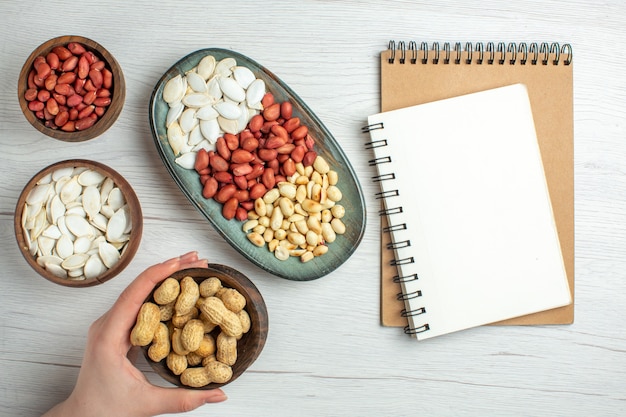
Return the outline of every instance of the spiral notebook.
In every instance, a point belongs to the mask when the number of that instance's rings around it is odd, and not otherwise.
[[[528,91],[556,223],[573,303],[566,306],[498,322],[493,324],[528,325],[543,324],[570,324],[574,319],[574,202],[573,143],[573,78],[572,49],[570,45],[526,43],[478,43],[434,44],[390,41],[388,49],[380,54],[381,76],[381,112],[517,83],[525,84]],[[394,252],[386,248],[392,240],[386,230],[387,218],[383,215],[381,237],[381,324],[385,326],[404,327],[408,322],[402,313],[405,307],[397,269],[393,264]]]
[[[376,155],[371,161],[379,172],[373,179],[380,184],[392,242],[388,248],[394,251],[394,263],[398,270],[408,322],[406,332],[423,339],[571,304],[571,297],[526,86],[521,83],[506,86],[368,116],[368,130],[371,140],[367,145]]]

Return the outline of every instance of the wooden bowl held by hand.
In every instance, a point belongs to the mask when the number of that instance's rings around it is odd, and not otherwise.
[[[33,176],[23,189],[16,206],[14,220],[14,227],[19,249],[30,266],[39,274],[51,282],[70,287],[84,287],[98,285],[111,279],[121,272],[130,262],[139,248],[143,226],[143,219],[139,200],[128,182],[118,172],[103,164],[92,161],[75,159],[59,162],[46,167]],[[103,269],[96,259],[86,260],[85,256],[106,259],[109,267]],[[109,179],[91,187],[95,187],[97,195],[85,184],[97,182],[102,177]],[[120,230],[120,221],[125,224],[121,238],[117,232],[106,235],[107,230]],[[67,259],[74,254],[79,254],[72,260]],[[62,260],[69,263],[61,267]],[[85,201],[95,202],[86,206]],[[103,245],[102,240],[112,244]],[[100,207],[94,198],[99,198]],[[74,260],[79,263],[71,267]]]
[[[148,362],[155,372],[167,381],[177,386],[190,389],[213,389],[221,387],[234,381],[242,375],[257,359],[264,347],[268,334],[269,320],[266,305],[262,296],[257,287],[242,273],[228,266],[217,264],[209,264],[207,268],[190,268],[175,272],[171,277],[179,281],[188,276],[192,277],[198,284],[208,278],[217,277],[225,288],[231,288],[236,290],[245,297],[246,302],[245,309],[250,318],[251,325],[250,330],[237,341],[237,359],[232,368],[232,377],[226,383],[211,383],[199,388],[192,388],[182,384],[179,376],[175,375],[168,367],[165,358],[159,362],[152,361],[148,355],[149,345],[142,348]],[[219,327],[210,334],[214,335],[220,331]],[[152,293],[145,301],[153,301]]]
[[[69,142],[79,142],[92,139],[104,133],[117,119],[124,105],[126,89],[125,82],[121,67],[112,54],[100,44],[90,39],[80,36],[61,36],[47,41],[35,49],[26,60],[19,75],[18,82],[18,98],[22,112],[31,125],[44,134],[53,138]],[[91,83],[91,74],[85,75],[86,66],[82,65],[83,70],[79,73],[78,64],[63,67],[65,61],[60,60],[58,66],[55,62],[47,67],[45,73],[49,72],[54,75],[46,77],[49,83],[42,79],[38,80],[39,85],[33,89],[34,80],[31,72],[40,61],[41,57],[46,58],[57,47],[66,47],[72,43],[76,43],[83,46],[85,50],[104,62],[104,66],[112,74],[111,87],[107,89],[108,80],[102,85],[97,82]],[[81,111],[87,107],[82,116],[91,111],[90,106],[94,106],[93,113],[102,113],[93,125],[82,130],[66,131],[60,128],[52,128],[55,124],[56,116],[64,110],[76,109]],[[28,89],[32,95],[34,90],[38,91],[36,102],[46,100],[45,110],[40,111],[45,114],[44,119],[38,118],[35,111],[28,107],[32,100],[27,100],[27,93]],[[67,91],[56,88],[57,79],[62,73],[75,72],[76,78],[81,78],[68,83],[63,82]],[[94,97],[87,98],[86,89],[92,89],[97,92],[100,101],[96,102]],[[93,79],[100,77],[105,72],[98,67],[90,67],[99,72]],[[109,92],[110,104],[102,104]],[[85,102],[76,104],[78,96],[83,97]],[[68,100],[69,96],[76,92],[74,100]],[[51,97],[50,112],[47,102]],[[53,107],[58,107],[62,110],[58,112]],[[77,84],[81,79],[85,85]],[[59,115],[59,124],[63,118]],[[75,124],[70,123],[66,129]],[[74,56],[78,58],[79,52]]]

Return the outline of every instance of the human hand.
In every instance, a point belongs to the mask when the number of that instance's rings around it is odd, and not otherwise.
[[[168,413],[177,413],[191,411],[206,403],[214,403],[226,400],[223,390],[192,390],[180,388],[165,388],[152,385],[127,357],[131,347],[130,332],[135,323],[138,312],[145,299],[156,285],[176,271],[181,269],[207,266],[207,261],[199,259],[196,252],[191,252],[178,258],[174,258],[146,269],[123,291],[113,306],[90,326],[83,360],[75,388],[68,398],[46,413],[44,417],[62,416],[67,417],[79,416],[84,417],[112,416],[125,417],[148,417]]]

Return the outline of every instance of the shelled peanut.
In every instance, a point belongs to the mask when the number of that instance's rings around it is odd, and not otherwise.
[[[204,197],[221,203],[224,218],[245,221],[244,230],[252,243],[261,247],[266,243],[277,259],[284,260],[297,255],[304,263],[327,252],[327,244],[335,240],[337,234],[345,234],[345,226],[341,220],[345,212],[343,206],[332,207],[341,199],[341,192],[337,186],[338,175],[314,149],[315,142],[308,130],[293,113],[292,105],[288,101],[276,102],[272,93],[266,93],[262,101],[263,111],[252,117],[246,129],[236,135],[227,133],[217,139],[215,151],[199,150],[196,157],[195,169],[199,175]],[[258,212],[261,199],[282,209],[275,211],[274,219]],[[264,208],[263,213],[270,211],[273,206]],[[306,225],[307,218],[312,218],[311,225]],[[282,211],[282,219],[278,221],[278,216]]]
[[[148,346],[148,357],[155,362],[164,361],[171,372],[179,377],[182,384],[192,387],[201,387],[213,383],[225,383],[232,378],[232,367],[237,361],[237,343],[251,328],[250,318],[246,310],[246,298],[238,291],[231,288],[223,287],[221,280],[216,277],[207,278],[198,284],[192,277],[188,276],[179,281],[171,277],[166,279],[155,289],[152,299],[142,305],[131,333],[131,343],[136,346]]]
[[[317,156],[312,165],[306,167],[301,163],[296,164],[296,172],[263,196],[255,200],[253,209],[248,212],[248,221],[244,223],[243,230],[254,245],[261,247],[266,246],[278,260],[286,260],[292,256],[300,258],[301,262],[307,262],[318,256],[325,254],[328,250],[327,244],[334,242],[337,235],[345,234],[346,228],[342,220],[345,214],[345,208],[339,202],[342,198],[342,192],[337,188],[338,174],[332,170],[321,156]]]
[[[33,67],[28,74],[27,87],[24,96],[28,103],[28,108],[51,129],[59,129],[70,132],[90,128],[105,113],[107,108],[111,103],[113,76],[105,61],[100,59],[97,55],[78,42],[71,42],[66,45],[57,46],[45,55],[37,56],[33,62]]]
[[[208,199],[212,198],[223,205],[222,214],[228,220],[235,218],[245,220],[254,200],[262,196],[279,182],[284,181],[286,177],[295,174],[295,164],[301,162],[306,165],[311,165],[317,155],[314,149],[314,140],[308,133],[308,128],[301,124],[299,117],[294,117],[291,103],[287,102],[278,103],[274,101],[274,96],[270,93],[266,93],[261,102],[263,109],[261,113],[252,117],[246,129],[237,134],[226,133],[217,139],[214,151],[198,150],[194,168],[198,172],[203,189],[203,196]]]

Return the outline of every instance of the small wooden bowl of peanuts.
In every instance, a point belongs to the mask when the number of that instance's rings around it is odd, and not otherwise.
[[[18,99],[23,113],[30,124],[43,134],[62,141],[73,142],[85,141],[99,136],[112,126],[119,116],[125,101],[125,81],[120,65],[109,51],[93,40],[80,36],[61,36],[47,41],[36,48],[25,61],[18,79]]]
[[[178,271],[157,285],[139,311],[136,323],[131,332],[131,344],[142,347],[147,361],[157,374],[176,386],[193,389],[215,389],[232,382],[242,375],[256,360],[264,347],[268,332],[268,312],[262,296],[256,286],[242,273],[230,267],[218,264],[209,264],[207,268],[191,268]]]
[[[131,261],[139,248],[143,227],[143,217],[139,201],[132,187],[120,173],[99,162],[77,159],[73,159],[55,163],[44,168],[32,177],[23,189],[15,207],[14,226],[18,246],[27,263],[41,276],[54,283],[69,287],[87,287],[104,283],[119,274]]]

